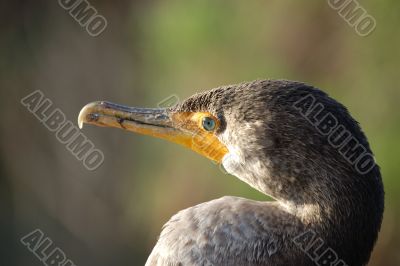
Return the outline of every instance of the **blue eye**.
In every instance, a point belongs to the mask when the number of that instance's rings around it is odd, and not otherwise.
[[[213,131],[215,129],[216,123],[211,117],[204,117],[202,121],[202,125],[205,130],[209,131]]]

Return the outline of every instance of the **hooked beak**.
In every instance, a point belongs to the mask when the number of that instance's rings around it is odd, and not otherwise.
[[[91,124],[99,126],[119,128],[133,132],[163,139],[185,146],[216,162],[220,163],[223,157],[228,151],[224,144],[221,143],[215,134],[199,129],[197,120],[200,113],[184,112],[173,112],[169,109],[161,108],[142,108],[130,107],[103,101],[90,103],[83,107],[78,118],[78,124],[81,129],[84,123]]]

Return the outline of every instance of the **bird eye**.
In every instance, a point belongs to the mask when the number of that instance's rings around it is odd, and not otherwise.
[[[215,129],[216,123],[214,119],[210,117],[204,117],[202,121],[202,125],[205,130],[208,131],[213,131]]]

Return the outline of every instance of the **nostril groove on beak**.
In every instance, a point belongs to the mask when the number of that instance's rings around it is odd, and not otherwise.
[[[124,125],[123,126],[123,122],[126,120],[122,118],[118,118],[117,121],[123,129],[126,129]]]

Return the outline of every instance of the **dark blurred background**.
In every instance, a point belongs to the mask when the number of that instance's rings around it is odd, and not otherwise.
[[[173,93],[182,99],[198,91],[222,85],[263,78],[282,78],[302,81],[321,88],[346,105],[365,130],[382,171],[386,193],[386,205],[383,226],[369,265],[400,265],[400,214],[399,143],[400,123],[399,101],[400,33],[399,1],[359,1],[377,21],[377,29],[369,37],[360,37],[325,1],[243,0],[217,1],[213,0],[129,1],[89,1],[108,20],[108,27],[97,37],[92,37],[55,0],[15,1],[0,2],[0,149],[0,266],[44,265],[19,242],[21,237],[39,227],[76,265],[143,265],[155,242],[163,224],[178,210],[225,195],[233,195],[262,200],[267,198],[230,175],[224,175],[214,164],[190,151],[163,141],[120,131],[87,126],[83,131],[106,156],[103,165],[95,171],[88,171],[20,102],[21,98],[39,88],[74,123],[82,106],[94,100],[107,100],[128,105],[155,106]]]

